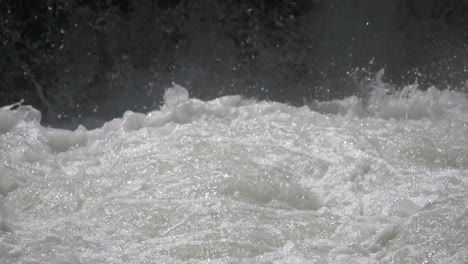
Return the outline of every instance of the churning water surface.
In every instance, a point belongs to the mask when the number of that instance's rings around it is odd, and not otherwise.
[[[0,111],[0,263],[334,263],[468,263],[468,100],[466,94],[432,88],[424,92],[409,86],[399,92],[388,93],[383,84],[371,91],[366,101],[356,97],[326,102],[317,102],[300,108],[274,102],[258,102],[236,96],[228,96],[205,102],[191,98],[183,87],[176,86],[166,91],[164,107],[147,115],[129,112],[98,129],[89,131],[81,127],[74,131],[47,128],[39,124],[41,113],[28,106],[3,107]]]

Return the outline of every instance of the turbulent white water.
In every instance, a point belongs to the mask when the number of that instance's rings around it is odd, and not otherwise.
[[[166,92],[164,108],[146,115],[128,112],[121,118],[108,122],[100,129],[89,131],[81,127],[74,132],[39,126],[40,113],[28,106],[4,107],[0,111],[0,263],[180,263],[296,263],[468,263],[468,100],[465,94],[432,88],[423,92],[409,86],[400,92],[389,93],[381,86],[373,90],[365,101],[354,97],[297,108],[276,102],[257,102],[236,96],[224,97],[208,102],[188,98],[187,90],[177,86]]]

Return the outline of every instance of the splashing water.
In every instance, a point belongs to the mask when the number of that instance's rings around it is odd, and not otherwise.
[[[46,128],[39,124],[40,112],[27,106],[3,107],[0,111],[0,263],[207,263],[304,263],[462,263],[468,259],[468,101],[465,94],[432,88],[424,92],[411,87],[392,93],[382,87],[376,87],[365,101],[356,97],[326,102],[318,102],[298,108],[275,102],[257,102],[237,96],[223,97],[207,102],[191,98],[183,87],[176,86],[166,92],[162,109],[145,115],[129,112],[98,129],[89,131],[82,127],[74,131]]]

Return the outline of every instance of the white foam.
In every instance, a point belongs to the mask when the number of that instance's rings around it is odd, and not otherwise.
[[[22,102],[19,103],[3,107],[0,108],[0,135],[9,132],[14,129],[19,122],[24,121],[29,122],[31,121],[36,122],[40,122],[41,118],[41,113],[37,110],[30,106],[25,106],[21,105]],[[17,107],[18,108],[12,111],[13,107]]]
[[[409,87],[400,92],[389,92],[388,85],[377,85],[365,99],[354,97],[328,102],[316,102],[310,107],[298,108],[275,102],[257,102],[237,96],[226,96],[207,102],[189,97],[187,91],[178,85],[164,95],[165,104],[160,110],[145,114],[128,112],[91,132],[80,126],[75,132],[40,126],[40,113],[32,108],[18,105],[1,108],[0,163],[0,263],[126,263],[179,262],[202,263],[277,262],[366,263],[428,261],[444,263],[461,263],[468,258],[468,241],[465,236],[468,177],[468,132],[466,95],[453,91],[440,91],[434,88],[422,92]]]
[[[70,131],[58,129],[50,129],[45,133],[45,137],[48,145],[52,151],[61,152],[67,151],[70,147],[82,147],[86,145],[87,141],[86,129],[81,126],[74,131]]]
[[[428,119],[436,121],[457,122],[468,124],[468,99],[466,94],[451,90],[439,90],[435,87],[431,87],[424,91],[419,90],[417,85],[406,86],[401,90],[395,90],[380,81],[374,83],[368,96],[361,98],[354,96],[340,100],[336,100],[321,102],[315,101],[309,106],[313,109],[323,113],[347,115],[362,117],[373,117],[386,119],[407,120],[417,120]]]
[[[8,173],[6,169],[1,166],[0,167],[0,195],[1,193],[4,197],[5,196],[9,193],[15,190],[19,187],[19,183],[11,173]]]
[[[390,213],[398,216],[405,217],[410,216],[414,214],[418,211],[419,211],[420,207],[411,201],[409,200],[399,200],[395,204],[394,203],[390,209]]]

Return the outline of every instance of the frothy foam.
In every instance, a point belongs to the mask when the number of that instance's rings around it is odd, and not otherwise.
[[[165,104],[160,110],[145,114],[129,112],[97,129],[88,131],[83,126],[74,131],[47,128],[40,125],[40,112],[30,107],[18,105],[0,108],[0,263],[152,263],[156,262],[227,263],[382,263],[421,262],[462,263],[468,259],[468,213],[466,209],[468,180],[468,101],[465,94],[453,91],[440,91],[432,87],[425,92],[409,86],[400,92],[391,92],[383,86],[376,86],[365,99],[355,97],[327,102],[318,102],[298,108],[275,102],[257,102],[237,96],[223,97],[207,102],[191,98],[183,87],[175,86],[164,95]]]
[[[372,117],[386,119],[407,119],[416,120],[429,119],[435,121],[460,122],[468,123],[468,100],[466,94],[451,90],[439,90],[434,87],[430,87],[427,91],[418,90],[417,84],[405,87],[400,91],[391,91],[388,89],[377,87],[370,92],[368,97],[364,100],[355,96],[350,97],[343,100],[335,100],[324,102],[320,102],[316,101],[311,104],[311,108],[322,113],[348,115],[353,115],[361,118],[366,117]]]

